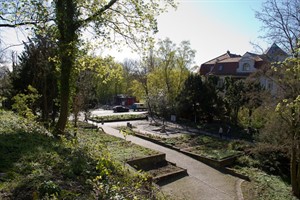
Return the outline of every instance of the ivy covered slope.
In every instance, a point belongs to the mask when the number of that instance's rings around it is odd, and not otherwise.
[[[161,199],[151,185],[151,182],[146,175],[138,174],[126,168],[124,164],[121,164],[121,158],[129,159],[132,157],[143,156],[155,153],[147,149],[135,146],[117,138],[96,131],[78,130],[77,138],[67,139],[66,138],[56,139],[46,130],[35,122],[26,120],[10,112],[0,110],[0,199]]]

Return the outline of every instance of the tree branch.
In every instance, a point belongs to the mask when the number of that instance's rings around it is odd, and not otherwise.
[[[28,21],[30,22],[24,22],[12,24],[7,23],[1,24],[0,25],[0,29],[2,27],[11,28],[15,28],[19,26],[30,25],[35,25],[39,22],[32,22]]]
[[[113,6],[118,0],[111,0],[111,1],[96,12],[87,18],[83,20],[79,21],[78,25],[79,27],[77,28],[79,28],[85,24],[87,24],[94,20],[96,17],[100,16],[107,10]]]

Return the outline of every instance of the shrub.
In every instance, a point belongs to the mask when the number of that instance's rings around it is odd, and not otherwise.
[[[34,115],[35,111],[34,109],[35,105],[34,105],[40,96],[35,88],[30,85],[29,85],[27,89],[28,94],[24,94],[20,93],[13,97],[14,103],[12,106],[13,110],[14,110],[20,115],[26,118],[30,119],[34,119],[37,117]]]
[[[244,155],[244,156],[239,157],[236,162],[237,164],[238,165],[242,167],[254,167],[254,168],[258,166],[259,166],[259,161],[255,160],[249,156],[248,155]]]
[[[60,187],[55,183],[52,181],[44,181],[39,188],[39,191],[40,197],[51,197],[53,198],[58,197],[61,191]]]
[[[236,140],[229,142],[228,147],[228,149],[239,151],[241,151],[248,152],[253,145],[246,141],[240,140]]]
[[[259,161],[259,168],[260,168],[268,173],[275,175],[280,175],[285,177],[289,177],[289,171],[290,173],[289,166],[290,162],[289,155],[287,149],[281,146],[275,146],[270,144],[260,143],[259,142],[251,151],[251,155],[255,160]]]

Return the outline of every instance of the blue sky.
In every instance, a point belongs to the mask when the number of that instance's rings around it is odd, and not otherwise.
[[[228,50],[233,53],[239,54],[243,54],[248,51],[255,52],[249,41],[261,43],[260,44],[264,50],[270,45],[259,40],[258,37],[263,34],[260,30],[261,25],[259,21],[255,18],[255,14],[254,10],[259,10],[263,1],[261,0],[177,0],[179,3],[177,10],[172,10],[159,16],[158,23],[159,32],[156,36],[157,39],[164,39],[168,37],[177,44],[184,40],[189,40],[191,43],[191,48],[197,50],[194,65],[199,65],[215,57],[225,53]],[[123,52],[112,51],[102,53],[105,54],[112,54],[117,60],[122,62],[126,58],[137,58],[138,56],[131,53],[125,47]],[[14,42],[9,42],[10,38],[18,39],[12,32],[5,35],[2,31],[1,36],[8,43],[12,43]],[[22,39],[22,35],[19,35],[19,42]],[[23,49],[19,47],[18,50]]]
[[[199,66],[203,63],[209,60],[227,52],[228,49],[230,52],[242,55],[247,52],[262,53],[256,51],[250,43],[251,42],[257,43],[265,50],[270,45],[258,38],[264,33],[261,30],[261,24],[255,17],[255,10],[260,10],[263,0],[177,0],[179,3],[177,10],[169,10],[169,12],[162,14],[158,19],[158,27],[159,31],[155,38],[160,39],[164,39],[167,37],[177,44],[184,40],[189,40],[192,48],[197,51],[194,64]],[[116,50],[111,52],[117,59],[121,61],[127,57],[132,57],[136,58],[139,57],[133,54],[129,51],[125,50],[119,54]]]
[[[262,0],[181,0],[178,9],[175,11],[171,11],[161,16],[158,21],[159,29],[158,37],[161,38],[168,37],[173,41],[177,43],[183,40],[189,40],[193,49],[197,51],[195,60],[195,64],[200,65],[204,62],[224,53],[228,50],[233,53],[240,54],[244,54],[246,51],[255,52],[249,41],[260,43],[265,50],[268,45],[259,40],[258,37],[264,33],[260,31],[261,24],[255,17],[255,10],[260,10]]]

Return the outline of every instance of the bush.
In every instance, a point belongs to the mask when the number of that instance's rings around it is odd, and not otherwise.
[[[233,150],[239,151],[248,152],[253,145],[250,143],[246,141],[240,140],[233,140],[235,141],[231,141],[228,145],[228,149]]]
[[[39,191],[40,197],[58,197],[61,191],[60,187],[55,183],[52,181],[44,181],[39,188]]]
[[[249,109],[247,108],[243,108],[239,111],[238,116],[239,124],[243,127],[250,127],[254,129],[259,129],[263,128],[267,121],[269,121],[270,115],[270,110],[262,106],[258,108],[257,108],[254,110],[253,111],[250,120],[249,117]],[[250,123],[252,124],[249,124]]]
[[[290,159],[289,156],[288,151],[285,147],[271,145],[271,144],[260,143],[256,145],[256,147],[251,150],[251,155],[255,160],[259,161],[259,168],[260,168],[268,173],[275,175],[279,175],[285,177],[290,177],[289,170]]]
[[[244,156],[239,157],[236,162],[238,163],[236,164],[242,167],[254,167],[254,168],[258,166],[259,166],[259,161],[255,160],[249,156],[248,155],[244,155]]]

